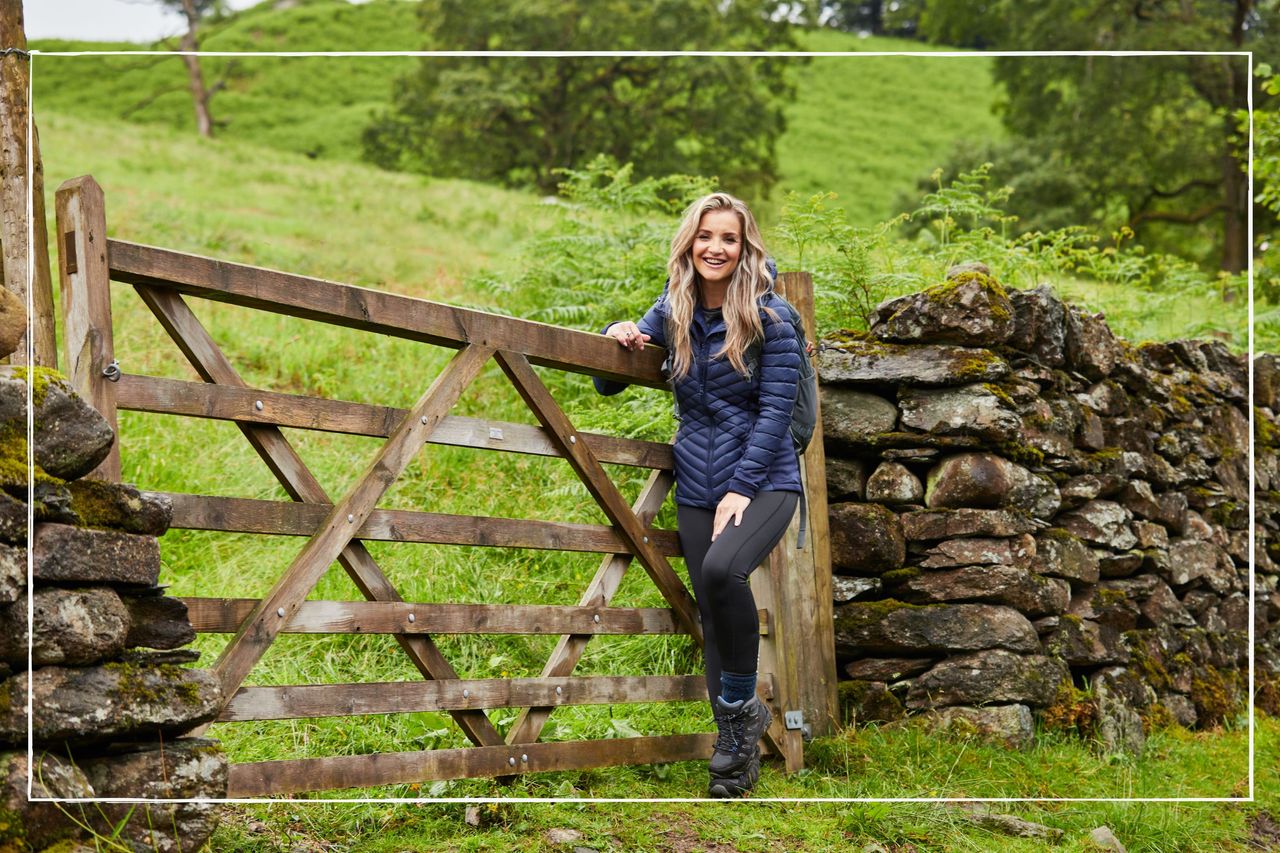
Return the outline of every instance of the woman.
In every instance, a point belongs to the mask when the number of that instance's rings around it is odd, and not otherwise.
[[[741,796],[751,789],[759,774],[759,741],[772,716],[756,696],[759,635],[757,611],[747,578],[781,539],[796,509],[802,488],[797,459],[789,432],[802,355],[797,335],[773,289],[774,269],[766,254],[755,219],[743,202],[725,193],[713,193],[695,202],[687,210],[670,246],[667,288],[639,322],[613,322],[603,330],[628,350],[642,350],[647,342],[667,348],[680,422],[674,444],[678,532],[701,617],[708,692],[719,734],[709,766],[711,797]],[[596,379],[601,394],[618,393],[626,384]]]

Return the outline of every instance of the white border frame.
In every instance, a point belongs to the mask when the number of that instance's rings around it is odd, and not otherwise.
[[[444,803],[698,803],[721,802],[759,803],[932,802],[1255,802],[1255,716],[1254,701],[1256,574],[1254,555],[1255,459],[1253,400],[1254,320],[1253,281],[1254,207],[1253,162],[1253,51],[842,51],[820,52],[792,51],[455,51],[297,52],[71,51],[45,52],[32,49],[29,60],[27,179],[28,265],[27,316],[33,316],[34,267],[31,256],[34,239],[33,206],[33,98],[35,57],[127,56],[280,57],[522,57],[545,58],[586,57],[845,57],[906,56],[924,58],[1018,56],[1149,56],[1177,55],[1248,56],[1247,97],[1249,119],[1248,166],[1248,336],[1249,510],[1248,739],[1249,797],[1058,797],[986,797],[806,798],[760,797],[724,800],[700,798],[507,798],[496,797],[446,798],[247,798],[241,799],[31,798],[34,775],[34,744],[31,723],[33,695],[28,689],[28,761],[27,796],[29,802],[68,803],[142,803],[165,804],[188,803]],[[33,533],[34,425],[28,382],[28,532]],[[28,672],[32,667],[33,627],[33,552],[29,546],[27,586],[28,626]],[[29,366],[33,361],[33,330],[29,328],[26,345]]]

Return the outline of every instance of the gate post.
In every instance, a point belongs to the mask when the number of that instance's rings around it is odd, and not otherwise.
[[[65,372],[76,392],[105,417],[117,437],[107,457],[87,477],[118,483],[121,478],[115,385],[109,375],[118,377],[118,368],[111,374],[107,371],[114,363],[104,192],[90,175],[65,181],[56,191],[56,222],[63,331]]]
[[[807,541],[803,550],[796,549],[797,520],[770,557],[768,579],[761,578],[759,586],[769,585],[765,595],[771,601],[768,643],[762,643],[762,665],[765,646],[772,646],[772,671],[777,674],[778,709],[782,711],[801,711],[804,723],[815,737],[832,734],[838,720],[829,526],[821,409],[812,440],[801,460],[807,506]],[[798,310],[810,340],[814,340],[816,328],[812,277],[806,272],[781,274],[776,289]]]

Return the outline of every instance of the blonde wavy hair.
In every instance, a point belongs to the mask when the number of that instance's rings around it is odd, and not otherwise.
[[[726,193],[715,192],[698,199],[687,208],[672,240],[668,264],[669,285],[667,296],[672,332],[668,347],[673,353],[671,373],[673,379],[683,379],[692,367],[690,330],[701,281],[694,267],[692,248],[702,217],[709,212],[728,209],[737,213],[741,229],[741,249],[738,263],[732,274],[722,309],[726,325],[725,345],[711,357],[716,358],[727,356],[736,371],[745,377],[749,373],[744,354],[751,343],[763,337],[763,328],[759,313],[759,300],[770,289],[771,279],[766,262],[767,254],[754,216],[743,201]],[[770,308],[763,306],[771,320],[777,321],[780,317]]]

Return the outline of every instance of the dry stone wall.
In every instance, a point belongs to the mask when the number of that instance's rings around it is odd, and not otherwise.
[[[34,741],[33,793],[36,797],[181,799],[225,797],[228,765],[216,741],[182,736],[215,716],[222,702],[219,685],[210,672],[188,666],[199,654],[183,647],[195,637],[184,605],[157,585],[160,563],[157,539],[170,525],[170,506],[129,486],[82,479],[103,460],[115,438],[107,422],[51,371],[0,367],[0,849],[40,849],[56,844],[107,837],[141,851],[193,851],[201,848],[213,829],[216,805],[195,803],[145,805],[32,803],[27,800],[29,723]],[[28,383],[34,407],[34,531],[28,537],[27,410]],[[28,548],[31,552],[32,616],[28,619]]]
[[[868,333],[845,332],[824,340],[820,363],[834,580],[836,645],[843,710],[850,721],[893,720],[918,713],[937,725],[975,728],[1016,747],[1031,743],[1037,716],[1045,723],[1083,724],[1109,748],[1139,749],[1152,724],[1212,727],[1243,710],[1247,683],[1249,558],[1248,364],[1219,341],[1191,340],[1134,344],[1115,337],[1102,316],[1064,303],[1048,287],[1006,291],[980,263],[953,268],[943,284],[878,305]],[[1258,570],[1256,622],[1261,707],[1280,672],[1280,596],[1276,592],[1280,495],[1275,406],[1280,384],[1275,358],[1263,355],[1254,365],[1258,382]]]

